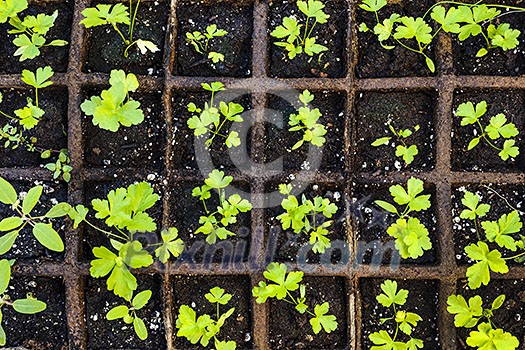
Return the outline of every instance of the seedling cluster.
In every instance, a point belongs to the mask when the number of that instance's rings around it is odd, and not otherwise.
[[[310,143],[315,146],[319,147],[323,146],[326,141],[325,137],[327,131],[324,125],[318,123],[320,117],[322,117],[322,114],[318,108],[312,109],[308,106],[314,99],[314,95],[307,90],[305,90],[299,95],[299,99],[303,106],[298,109],[298,113],[290,115],[289,125],[290,125],[289,131],[294,132],[302,132],[304,137],[292,147],[292,151],[301,147],[306,142]]]
[[[414,160],[415,156],[418,155],[419,151],[417,145],[413,144],[411,145],[407,144],[406,139],[407,139],[420,129],[419,125],[414,126],[413,130],[408,128],[404,129],[396,130],[393,125],[389,121],[388,126],[389,130],[396,138],[399,143],[396,147],[395,155],[402,158],[406,165],[410,165]],[[384,145],[388,145],[392,138],[388,136],[376,139],[371,145],[375,147],[379,147]]]
[[[186,33],[186,41],[193,46],[196,52],[203,55],[207,54],[207,58],[214,63],[224,62],[224,54],[215,51],[211,51],[210,47],[211,45],[211,41],[215,38],[222,37],[228,34],[227,30],[219,29],[215,23],[206,27],[206,31],[204,32],[197,31],[191,32]]]

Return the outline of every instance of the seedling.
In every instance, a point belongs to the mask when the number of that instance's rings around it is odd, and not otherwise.
[[[424,190],[424,184],[422,180],[411,177],[407,182],[407,189],[400,185],[394,185],[389,188],[390,193],[395,203],[405,207],[401,210],[391,203],[380,200],[376,200],[374,203],[388,212],[397,215],[398,219],[388,227],[387,233],[395,239],[395,246],[403,259],[411,258],[415,259],[423,255],[424,251],[432,248],[428,230],[420,221],[419,219],[410,215],[410,213],[424,211],[431,208],[430,195],[420,195]]]
[[[145,307],[149,301],[153,293],[149,290],[144,290],[133,297],[129,307],[125,305],[120,305],[113,308],[106,314],[106,319],[111,321],[112,320],[122,319],[126,324],[133,324],[133,327],[136,334],[141,340],[146,340],[148,336],[148,332],[144,320],[137,316],[137,311]]]
[[[179,309],[178,317],[176,323],[176,328],[178,329],[177,336],[185,338],[193,344],[199,343],[206,349],[213,338],[215,350],[235,350],[237,345],[235,341],[220,341],[217,337],[226,321],[234,312],[235,308],[231,308],[225,313],[221,315],[220,310],[220,305],[227,305],[232,298],[231,294],[225,293],[224,289],[218,287],[214,287],[204,296],[210,303],[216,305],[216,320],[212,319],[212,315],[205,314],[201,315],[197,318],[197,314],[194,309],[187,305],[182,305]]]
[[[494,311],[499,309],[504,303],[505,299],[505,295],[500,295],[493,301],[490,309],[483,308],[483,302],[481,296],[477,295],[468,299],[468,303],[462,295],[450,295],[447,301],[448,306],[447,311],[454,316],[454,325],[458,328],[463,327],[469,329],[473,329],[477,324],[477,331],[471,331],[466,341],[468,346],[481,350],[487,349],[504,350],[515,350],[520,344],[518,339],[510,333],[496,327],[492,319]],[[486,322],[479,322],[485,318]]]
[[[314,253],[324,253],[326,248],[331,248],[331,241],[327,236],[331,233],[328,229],[334,221],[324,221],[325,218],[331,218],[338,210],[337,206],[328,199],[317,196],[312,200],[308,200],[303,194],[302,199],[302,204],[299,204],[297,197],[291,194],[293,187],[289,184],[281,184],[279,187],[280,192],[288,197],[281,201],[282,208],[287,211],[276,218],[280,220],[283,230],[287,230],[291,227],[296,234],[304,233],[305,235],[309,235],[309,242]],[[321,222],[319,225],[319,216],[322,216]]]
[[[188,119],[187,124],[189,128],[193,130],[195,136],[206,135],[207,139],[206,144],[207,148],[211,146],[216,136],[221,137],[225,139],[225,143],[228,148],[240,146],[241,141],[238,132],[232,131],[228,134],[221,132],[222,129],[228,121],[233,122],[243,122],[244,120],[240,114],[245,110],[242,105],[232,102],[226,103],[222,101],[219,102],[219,108],[216,107],[215,94],[225,90],[224,84],[218,82],[214,82],[210,84],[205,83],[201,84],[204,90],[212,92],[210,101],[205,103],[203,108],[198,108],[193,102],[188,104],[187,109],[190,113],[195,113]]]
[[[495,116],[491,117],[489,125],[483,126],[480,120],[487,112],[487,101],[482,101],[475,106],[471,101],[460,104],[458,108],[455,112],[456,116],[462,117],[461,126],[476,124],[479,129],[480,135],[472,139],[467,147],[469,151],[478,145],[482,139],[491,147],[499,152],[498,155],[504,161],[519,155],[519,148],[515,145],[516,141],[512,138],[520,134],[514,123],[508,122],[506,116],[500,113]],[[500,140],[505,140],[501,148],[494,143]]]
[[[380,325],[390,321],[395,321],[395,331],[390,333],[386,330],[380,330],[369,335],[369,339],[374,343],[370,350],[402,349],[405,350],[416,350],[425,346],[423,340],[412,337],[412,333],[422,319],[418,314],[411,312],[400,310],[396,306],[401,306],[405,305],[409,292],[403,288],[398,290],[398,286],[397,282],[390,280],[386,280],[381,286],[383,293],[375,297],[379,303],[392,311],[393,316],[380,319]],[[400,341],[401,333],[408,337],[408,341]]]
[[[92,121],[94,125],[106,130],[117,132],[121,125],[127,127],[140,124],[144,119],[144,115],[140,107],[141,103],[130,98],[129,92],[134,92],[138,89],[139,83],[135,75],[131,73],[127,74],[122,70],[112,70],[110,76],[109,82],[111,86],[108,90],[103,90],[100,96],[94,96],[89,100],[85,100],[80,107],[85,114],[94,117]]]
[[[293,59],[298,55],[302,54],[303,52],[309,56],[317,55],[328,50],[328,48],[316,42],[317,37],[312,35],[317,24],[326,24],[330,16],[323,11],[325,7],[322,1],[314,0],[308,0],[308,2],[304,1],[297,1],[297,8],[307,17],[304,25],[299,23],[297,19],[293,16],[285,17],[281,25],[271,32],[271,36],[279,39],[283,39],[286,41],[274,42],[278,47],[284,47],[288,54],[289,59]]]
[[[329,303],[316,304],[312,313],[308,308],[310,307],[306,303],[306,286],[301,284],[304,274],[301,270],[287,273],[287,268],[285,264],[272,262],[267,267],[263,274],[267,280],[274,283],[267,284],[265,281],[260,281],[258,286],[255,286],[252,290],[253,296],[257,298],[256,302],[260,304],[266,302],[268,298],[275,298],[278,300],[282,300],[290,304],[295,305],[295,309],[301,314],[307,313],[311,317],[309,322],[314,333],[318,334],[323,330],[327,333],[334,331],[338,326],[335,316],[328,314],[329,310]],[[291,292],[297,291],[299,289],[299,296],[294,297]]]
[[[319,147],[323,146],[326,140],[324,136],[327,132],[327,131],[324,125],[318,123],[319,119],[322,115],[318,108],[312,109],[307,105],[314,100],[314,95],[307,90],[304,90],[299,96],[299,100],[303,103],[303,107],[300,107],[297,114],[291,114],[289,122],[290,127],[289,131],[293,132],[298,131],[303,131],[303,138],[292,147],[292,151],[302,146],[305,141]]]
[[[208,176],[203,186],[195,187],[192,192],[192,197],[199,197],[203,204],[206,214],[205,216],[201,216],[199,222],[201,225],[195,232],[196,234],[201,233],[207,236],[205,241],[209,244],[215,244],[217,240],[225,240],[230,236],[234,236],[235,233],[227,229],[228,226],[237,222],[237,214],[251,211],[252,205],[248,200],[244,199],[238,194],[230,195],[227,200],[225,190],[234,178],[230,176],[225,176],[224,172],[214,169]],[[212,190],[218,191],[219,203],[215,211],[209,210],[206,204],[206,200],[210,199],[212,194]]]
[[[406,165],[410,164],[414,161],[414,157],[419,153],[417,145],[408,145],[405,140],[411,136],[421,128],[417,125],[412,129],[404,129],[396,130],[393,125],[389,121],[388,126],[390,131],[396,138],[400,144],[396,146],[396,150],[395,155],[402,158]],[[392,137],[383,137],[375,140],[371,145],[375,147],[386,145],[391,141]]]
[[[207,54],[207,58],[214,63],[218,63],[224,61],[224,54],[210,50],[210,43],[213,39],[219,37],[223,37],[229,33],[225,30],[217,28],[217,25],[213,24],[206,27],[206,31],[203,33],[199,31],[190,32],[186,33],[186,41],[193,46],[196,52],[203,55]]]
[[[12,307],[17,312],[21,314],[36,314],[45,310],[47,307],[46,303],[36,299],[31,293],[27,294],[26,298],[22,299],[12,300],[6,293],[10,282],[11,274],[11,265],[15,262],[3,258],[0,262],[0,346],[5,346],[7,341],[6,333],[1,324],[3,318],[2,307]]]
[[[135,39],[133,35],[135,27],[137,15],[140,3],[140,0],[134,5],[132,0],[130,0],[129,8],[125,4],[118,3],[113,5],[105,4],[100,4],[95,7],[88,8],[81,12],[84,17],[80,23],[89,28],[106,25],[111,25],[114,30],[118,33],[126,47],[123,54],[127,59],[129,49],[136,45],[143,56],[149,51],[153,53],[160,51],[156,44],[150,41],[141,39]],[[119,25],[123,25],[127,26],[127,32],[125,36],[119,28]]]
[[[12,34],[16,34],[13,44],[18,47],[13,56],[20,56],[19,60],[24,61],[28,59],[33,59],[40,55],[40,48],[48,46],[63,46],[67,45],[67,41],[61,40],[53,40],[47,43],[46,36],[53,26],[58,16],[58,10],[51,15],[41,14],[27,16],[22,19],[18,15],[29,7],[27,0],[0,0],[0,24],[8,22],[13,28],[7,33]]]

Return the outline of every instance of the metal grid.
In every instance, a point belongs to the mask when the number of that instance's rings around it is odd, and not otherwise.
[[[229,88],[240,88],[252,91],[252,108],[261,110],[266,106],[267,91],[278,89],[282,82],[293,88],[337,91],[346,93],[345,120],[345,153],[346,167],[338,173],[315,174],[316,182],[337,184],[351,194],[353,181],[376,182],[405,182],[412,174],[436,186],[437,203],[439,264],[435,266],[402,266],[393,272],[387,265],[376,268],[366,265],[355,266],[351,261],[338,267],[337,271],[318,265],[308,276],[340,276],[345,278],[348,286],[348,348],[361,349],[360,309],[357,290],[359,279],[365,277],[420,279],[431,279],[440,281],[439,300],[439,323],[442,349],[455,349],[455,333],[452,316],[446,313],[446,296],[456,292],[456,282],[465,276],[465,267],[456,265],[453,247],[451,192],[454,184],[500,182],[525,184],[525,176],[521,173],[504,173],[452,172],[450,159],[453,98],[454,91],[459,88],[521,88],[525,86],[525,77],[495,77],[455,76],[451,57],[452,43],[449,37],[440,35],[436,51],[438,76],[432,77],[358,79],[355,74],[357,59],[356,11],[358,0],[346,0],[349,9],[346,43],[347,76],[339,79],[319,78],[276,79],[269,77],[268,0],[254,0],[252,76],[248,78],[208,78],[175,76],[171,74],[174,61],[177,32],[176,10],[178,0],[171,0],[169,21],[166,36],[163,64],[165,77],[139,77],[142,90],[163,90],[162,98],[168,130],[167,135],[168,141],[172,132],[172,112],[171,99],[174,89],[198,89],[201,83],[221,80]],[[355,160],[356,119],[353,110],[355,97],[359,92],[405,90],[435,89],[438,93],[437,109],[435,113],[436,157],[434,170],[421,173],[393,172],[379,177],[371,173],[360,173],[360,167]],[[101,86],[107,82],[108,74],[82,72],[83,47],[87,38],[86,29],[80,25],[81,11],[90,5],[89,0],[75,0],[68,71],[55,77],[55,85],[67,87],[69,96],[68,119],[68,146],[75,174],[67,189],[70,203],[83,203],[84,183],[95,180],[109,180],[112,176],[112,170],[85,167],[83,156],[81,101],[81,88],[94,85]],[[82,241],[80,232],[70,229],[66,235],[66,249],[64,262],[46,262],[37,266],[28,264],[18,266],[16,275],[61,276],[65,282],[69,349],[87,349],[86,315],[83,304],[85,279],[89,274],[89,264],[80,262],[79,252]],[[213,264],[209,267],[171,264],[164,269],[156,265],[136,273],[160,273],[164,279],[163,292],[164,318],[168,349],[174,349],[174,322],[172,315],[171,275],[248,275],[253,286],[261,280],[265,256],[264,209],[254,209],[252,213],[251,257],[257,262],[256,267],[246,264],[223,270],[219,264]],[[253,344],[256,349],[269,349],[269,303],[258,305],[252,297],[252,310]],[[170,155],[178,150],[166,141],[166,179],[164,202],[164,222],[168,219],[170,198],[169,186],[177,181],[203,180],[197,171],[177,170],[170,166]],[[0,175],[12,180],[21,178],[50,179],[49,172],[38,168],[1,168]],[[252,178],[241,174],[236,179],[250,181],[252,193],[263,193],[269,176]],[[262,154],[265,128],[257,127],[251,136],[254,154]],[[18,75],[0,75],[0,87],[22,87]],[[357,244],[347,209],[347,239],[353,253]],[[512,279],[525,277],[525,267],[514,267],[500,278]],[[264,121],[264,113],[255,113],[258,122]],[[146,174],[143,169],[129,169],[136,174]]]

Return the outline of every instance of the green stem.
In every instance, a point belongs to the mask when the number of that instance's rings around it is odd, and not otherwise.
[[[128,51],[131,47],[137,43],[137,41],[133,41],[135,42],[131,42],[125,49],[124,53],[124,57],[126,57],[127,59],[128,55]],[[128,98],[129,100],[129,95]]]
[[[494,192],[495,195],[504,200],[508,207],[509,207],[513,210],[520,212],[519,210],[512,206],[506,198],[489,186],[485,185],[482,185],[482,187],[483,187],[493,192]]]
[[[101,229],[87,220],[84,220],[87,224],[98,231],[107,235],[111,237],[114,237],[122,240],[123,238],[126,242],[129,238],[130,237],[122,237],[115,234],[111,232]]]
[[[133,18],[131,22],[130,31],[129,35],[130,41],[133,41],[133,33],[135,24],[138,11],[138,10],[140,3],[141,0],[137,0],[137,3],[133,14]],[[130,6],[130,10],[131,12],[131,8]],[[131,0],[130,1],[131,3]]]
[[[512,260],[520,257],[525,255],[525,252],[522,252],[522,253],[509,257],[503,258],[503,260]]]
[[[128,45],[129,43],[129,42],[125,37],[118,27],[117,26],[116,24],[112,24],[113,28],[115,29],[122,39],[125,44]]]
[[[14,117],[11,116],[7,114],[0,110],[0,114],[7,118],[15,120],[19,120],[18,118]]]

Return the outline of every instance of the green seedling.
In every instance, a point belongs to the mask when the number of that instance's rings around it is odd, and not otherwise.
[[[299,95],[299,100],[303,103],[303,107],[300,107],[297,114],[291,114],[289,122],[290,127],[289,131],[293,132],[298,131],[303,131],[303,138],[292,147],[292,151],[302,146],[304,142],[308,142],[318,147],[323,146],[326,141],[324,135],[326,135],[327,131],[324,125],[318,123],[319,119],[322,115],[318,108],[312,109],[307,105],[314,100],[314,95],[307,90],[305,90]]]
[[[394,135],[400,144],[396,146],[396,150],[395,155],[402,158],[406,165],[410,164],[414,161],[414,157],[419,153],[417,145],[407,145],[406,139],[413,135],[413,133],[419,131],[420,128],[418,124],[412,129],[404,129],[396,130],[389,121],[388,125],[390,132]],[[386,145],[391,141],[392,137],[383,137],[375,140],[371,145],[375,147]]]
[[[491,320],[495,311],[501,308],[505,300],[505,295],[500,295],[493,301],[490,309],[483,308],[483,302],[481,296],[477,295],[468,299],[468,303],[462,295],[450,295],[447,301],[448,306],[447,311],[454,316],[454,325],[458,328],[463,327],[469,329],[473,329],[477,324],[477,330],[470,331],[469,336],[466,340],[467,345],[478,350],[486,350],[490,349],[497,350],[514,350],[519,347],[520,343],[518,339],[510,333],[496,327],[494,322]],[[486,322],[479,322],[482,320],[486,320]]]
[[[92,121],[95,126],[99,126],[102,129],[117,132],[121,125],[127,127],[140,124],[144,119],[144,115],[140,107],[141,103],[130,98],[129,92],[135,92],[139,87],[139,83],[135,75],[131,73],[127,74],[122,70],[112,70],[110,76],[109,82],[111,87],[107,90],[103,90],[100,96],[94,96],[89,100],[85,100],[80,107],[85,114],[94,117]]]
[[[220,306],[228,304],[232,297],[231,294],[225,293],[224,289],[218,287],[214,287],[204,296],[210,303],[216,305],[216,320],[212,319],[212,315],[204,314],[197,317],[196,311],[188,305],[182,305],[179,310],[176,326],[178,330],[177,337],[184,337],[193,344],[200,343],[204,348],[208,347],[211,340],[213,339],[216,350],[235,350],[237,345],[235,341],[220,341],[217,337],[220,333],[221,329],[227,320],[234,312],[236,308],[231,308],[224,314],[220,314]]]
[[[306,1],[297,1],[297,7],[306,17],[305,24],[300,24],[296,18],[291,16],[284,18],[282,24],[271,32],[271,36],[284,41],[274,42],[278,47],[284,47],[288,54],[289,59],[293,59],[298,55],[304,53],[310,56],[318,55],[328,50],[328,48],[322,45],[317,43],[317,37],[312,36],[314,30],[317,24],[325,24],[330,17],[322,10],[326,7],[321,1],[313,0]]]
[[[424,185],[423,181],[412,177],[407,182],[407,189],[400,185],[394,185],[389,188],[390,193],[395,203],[405,207],[400,211],[396,206],[388,202],[377,200],[374,203],[388,212],[397,215],[398,219],[388,227],[387,233],[395,239],[395,246],[403,259],[411,258],[415,259],[423,255],[424,251],[432,248],[428,230],[420,221],[418,218],[410,216],[414,212],[424,211],[431,208],[430,195],[420,195],[424,190]]]
[[[225,176],[224,172],[214,169],[208,176],[203,186],[195,187],[192,192],[192,197],[197,197],[202,201],[206,214],[205,216],[201,216],[199,222],[200,226],[195,232],[196,234],[201,233],[207,236],[205,241],[209,244],[215,244],[217,240],[225,240],[230,236],[234,236],[235,233],[227,229],[228,226],[237,222],[237,214],[247,212],[252,209],[252,205],[248,200],[244,199],[238,194],[234,194],[226,198],[226,189],[234,178],[230,176]],[[206,204],[206,200],[210,199],[212,194],[212,190],[217,191],[219,198],[219,204],[214,212],[210,210]]]
[[[223,37],[229,33],[225,30],[217,28],[217,25],[213,24],[206,27],[206,32],[195,31],[186,33],[186,41],[193,46],[196,52],[203,55],[207,55],[207,58],[214,63],[224,62],[224,54],[210,50],[210,43],[213,39],[219,37]]]
[[[383,293],[375,297],[379,303],[392,311],[393,316],[380,319],[380,324],[384,324],[391,321],[395,321],[395,330],[392,334],[385,330],[380,330],[369,335],[369,339],[373,342],[374,346],[371,347],[371,350],[384,350],[388,349],[405,350],[412,350],[423,349],[424,345],[423,340],[412,337],[412,333],[422,319],[418,314],[411,312],[399,310],[398,307],[403,306],[406,302],[409,292],[404,289],[398,289],[397,281],[387,280],[380,285]],[[407,341],[400,341],[402,333],[408,337]]]
[[[191,113],[195,113],[188,119],[187,124],[190,129],[193,130],[195,136],[206,135],[207,139],[206,144],[207,148],[211,146],[216,136],[221,137],[225,139],[225,143],[228,148],[240,146],[241,142],[238,132],[232,131],[227,134],[221,131],[227,122],[242,122],[245,120],[240,116],[244,109],[242,105],[232,102],[227,103],[220,101],[217,109],[215,98],[216,92],[225,91],[224,84],[218,82],[214,82],[210,84],[205,83],[201,84],[204,90],[211,92],[211,97],[210,101],[205,103],[203,108],[199,108],[193,103],[188,103],[187,110]]]
[[[273,283],[268,284],[264,281],[260,281],[259,284],[252,289],[252,295],[256,298],[256,302],[260,304],[266,302],[268,298],[275,298],[286,302],[295,306],[295,309],[301,314],[307,314],[311,317],[309,322],[314,333],[319,334],[323,329],[326,333],[330,333],[338,328],[338,324],[335,316],[328,314],[329,310],[329,303],[315,304],[313,312],[309,310],[309,306],[306,303],[306,286],[301,284],[304,274],[301,270],[287,273],[287,268],[285,264],[272,262],[267,267],[263,274],[268,281]],[[294,297],[291,292],[299,291],[299,296]]]
[[[130,303],[130,306],[122,305],[117,306],[112,308],[106,315],[106,319],[111,321],[112,320],[122,319],[126,324],[133,324],[133,327],[136,334],[141,340],[146,340],[148,337],[148,332],[144,320],[137,316],[137,311],[145,307],[149,301],[153,293],[149,290],[145,290],[134,296]]]
[[[25,16],[22,20],[19,16],[20,13],[28,8],[28,4],[27,0],[0,0],[0,24],[8,22],[13,28],[7,33],[12,34],[16,34],[13,44],[18,47],[13,56],[20,56],[19,61],[31,60],[40,55],[40,48],[48,46],[63,46],[67,45],[67,41],[61,40],[53,40],[47,43],[46,36],[53,26],[58,16],[58,11],[54,11],[52,15],[41,14]]]
[[[44,311],[47,307],[46,303],[36,299],[31,293],[28,293],[24,299],[12,300],[7,293],[7,290],[9,286],[11,275],[11,265],[15,262],[4,259],[0,260],[0,346],[5,346],[7,341],[6,333],[1,324],[3,318],[2,309],[4,307],[12,307],[13,310],[21,314],[36,314]]]
[[[473,149],[483,140],[491,147],[497,151],[500,158],[504,161],[519,155],[519,149],[516,145],[516,141],[512,138],[520,134],[514,123],[508,122],[507,117],[501,113],[491,117],[488,125],[484,126],[480,120],[487,113],[487,104],[485,100],[475,105],[470,101],[465,103],[460,104],[458,108],[455,112],[456,116],[461,117],[461,126],[465,126],[475,124],[479,129],[480,135],[472,139],[468,146],[468,150]],[[494,143],[499,140],[505,140],[501,148]]]
[[[45,168],[53,172],[53,178],[57,180],[61,175],[64,181],[69,182],[71,178],[71,172],[73,168],[70,165],[70,160],[67,149],[63,149],[58,152],[58,157],[55,163],[46,163]],[[58,151],[50,150],[46,150],[41,153],[41,158],[46,159],[50,157],[52,153]]]
[[[149,51],[153,53],[160,51],[156,44],[150,41],[141,39],[136,39],[133,37],[140,1],[141,0],[137,0],[135,6],[132,0],[130,0],[128,8],[125,4],[118,3],[113,5],[105,4],[100,4],[95,7],[88,8],[82,11],[83,18],[80,23],[89,28],[100,26],[109,25],[118,33],[126,47],[123,54],[127,59],[129,49],[135,45],[143,55]],[[120,24],[127,26],[127,32],[125,36],[119,28]]]
[[[292,228],[296,234],[302,233],[309,236],[309,242],[314,253],[324,253],[326,249],[331,247],[331,240],[327,237],[330,233],[329,229],[334,221],[324,221],[324,217],[330,219],[338,210],[337,206],[328,199],[317,196],[312,200],[308,200],[303,194],[302,199],[302,204],[299,204],[297,197],[291,194],[292,190],[292,185],[281,184],[279,187],[280,192],[288,197],[281,201],[282,208],[287,211],[277,217],[281,223],[283,230]],[[323,222],[319,224],[319,216],[322,216]]]

